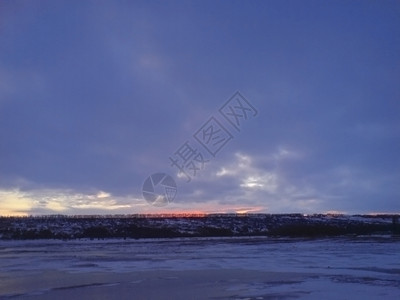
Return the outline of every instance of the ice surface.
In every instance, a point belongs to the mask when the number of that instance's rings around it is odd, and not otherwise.
[[[119,273],[127,273],[158,270],[171,271],[212,270],[242,270],[253,271],[308,274],[304,280],[276,282],[257,281],[253,282],[232,282],[225,286],[226,291],[230,291],[239,297],[254,299],[265,299],[286,293],[285,296],[308,299],[337,299],[338,288],[342,295],[341,299],[359,298],[378,299],[396,299],[400,294],[400,240],[390,237],[361,237],[353,238],[319,239],[311,240],[295,239],[247,238],[197,238],[175,239],[121,240],[79,240],[65,241],[47,240],[25,241],[0,241],[0,278],[5,278],[8,283],[21,274],[29,277],[44,271],[53,270],[82,274],[94,272]],[[0,296],[10,295],[10,289],[0,283]]]

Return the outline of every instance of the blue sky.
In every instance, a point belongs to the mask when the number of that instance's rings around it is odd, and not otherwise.
[[[400,212],[400,3],[396,1],[6,1],[0,2],[0,215],[60,214],[119,214],[171,212],[301,212],[306,213],[335,211],[349,213]],[[223,122],[234,138],[188,182],[171,163],[169,158],[187,141],[206,155],[192,137],[211,116],[220,117],[218,110],[238,90],[257,110],[258,114],[243,122],[240,132]],[[152,206],[143,199],[141,190],[146,177],[156,172],[166,172],[176,181],[178,193],[173,202],[163,207]]]

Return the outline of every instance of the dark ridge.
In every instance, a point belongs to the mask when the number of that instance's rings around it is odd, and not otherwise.
[[[399,215],[343,215],[321,214],[308,215],[298,214],[223,214],[201,215],[181,214],[179,215],[127,215],[105,216],[65,216],[61,215],[26,217],[0,217],[0,239],[7,240],[62,239],[79,239],[83,238],[96,239],[119,238],[163,238],[186,237],[229,237],[252,236],[287,237],[325,237],[349,235],[400,235]]]

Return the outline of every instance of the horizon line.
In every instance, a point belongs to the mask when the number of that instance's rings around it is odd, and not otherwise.
[[[69,218],[112,218],[149,217],[169,218],[178,217],[198,217],[221,216],[263,216],[274,215],[278,216],[281,215],[304,216],[302,217],[311,216],[316,216],[320,215],[327,216],[400,216],[400,212],[381,212],[359,213],[352,213],[352,214],[337,212],[311,213],[290,212],[284,213],[257,213],[253,212],[239,213],[226,213],[222,212],[208,213],[192,212],[194,213],[147,213],[125,214],[55,214],[33,215],[0,215],[0,218],[62,218],[60,217]]]

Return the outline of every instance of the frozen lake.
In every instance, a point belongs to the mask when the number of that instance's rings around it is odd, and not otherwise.
[[[226,238],[149,239],[145,240],[82,240],[60,241],[56,240],[0,241],[0,299],[48,299],[78,297],[102,299],[175,299],[285,299],[289,298],[308,299],[400,299],[400,239],[387,236],[370,237],[317,239]],[[196,289],[205,293],[196,293]]]

